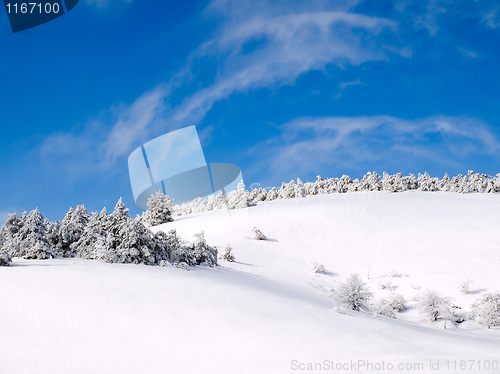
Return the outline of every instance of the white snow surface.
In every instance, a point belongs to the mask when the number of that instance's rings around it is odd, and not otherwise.
[[[208,244],[217,246],[220,256],[229,243],[237,262],[218,261],[221,266],[214,268],[192,267],[187,271],[171,267],[113,264],[81,259],[27,260],[15,259],[11,267],[0,267],[0,373],[253,373],[339,372],[348,373],[376,372],[374,368],[355,365],[342,370],[327,370],[327,363],[404,364],[424,364],[423,370],[392,370],[399,373],[460,372],[446,369],[446,360],[500,361],[500,328],[489,329],[470,321],[458,325],[426,322],[423,315],[415,308],[417,296],[426,289],[433,289],[452,300],[460,313],[466,314],[472,302],[484,293],[500,290],[500,195],[415,192],[392,194],[383,191],[315,196],[302,199],[280,200],[245,209],[231,211],[223,210],[179,217],[176,221],[152,228],[152,231],[176,229],[183,238],[191,239],[194,233],[204,230]],[[408,300],[410,308],[393,319],[362,312],[347,311],[341,314],[334,292],[350,273],[359,273],[374,294],[374,301],[390,294],[391,290],[379,288],[381,283],[389,285]],[[462,295],[458,286],[466,279],[472,280],[471,293]],[[325,265],[327,274],[313,274],[310,269],[313,262]],[[254,225],[269,238],[261,241],[251,239]],[[472,373],[497,372],[474,368],[463,372]],[[438,360],[441,371],[431,371],[430,365]],[[316,366],[317,371],[303,370],[308,364]]]

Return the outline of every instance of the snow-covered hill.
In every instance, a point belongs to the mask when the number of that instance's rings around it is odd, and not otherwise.
[[[175,227],[183,238],[205,229],[207,242],[218,247],[220,255],[229,243],[237,262],[220,261],[220,268],[195,267],[187,271],[172,267],[108,264],[90,260],[64,259],[37,261],[14,259],[13,266],[0,269],[0,373],[293,373],[316,366],[317,372],[343,364],[342,372],[365,373],[394,364],[395,372],[431,372],[438,362],[443,372],[459,372],[460,360],[475,360],[473,367],[463,372],[497,372],[482,366],[486,361],[500,365],[500,330],[486,328],[469,321],[456,325],[449,322],[424,322],[425,316],[415,308],[417,298],[424,290],[433,289],[452,300],[459,314],[466,315],[472,302],[484,293],[500,290],[500,195],[415,192],[392,194],[385,192],[362,192],[353,194],[336,194],[276,201],[241,210],[217,211],[179,217],[176,221],[152,229],[167,231]],[[396,291],[407,299],[410,308],[395,319],[365,313],[342,310],[334,295],[350,273],[359,273],[374,294],[374,302]],[[324,265],[328,273],[316,274],[309,271],[312,262]],[[459,284],[467,279],[472,280],[470,294],[461,294]],[[252,240],[254,226],[258,227],[270,240]]]

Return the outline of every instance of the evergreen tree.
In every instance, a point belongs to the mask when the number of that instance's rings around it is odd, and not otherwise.
[[[208,245],[204,236],[204,230],[199,233],[195,234],[195,239],[193,245],[193,253],[195,258],[196,264],[200,264],[204,266],[208,266],[212,267],[217,265],[217,249]]]
[[[19,243],[19,252],[17,255],[27,259],[48,259],[53,257],[46,235],[46,229],[44,223],[44,218],[37,208],[24,216],[24,222],[16,235]]]
[[[18,257],[20,252],[20,248],[18,236],[18,233],[21,228],[23,224],[26,213],[21,217],[14,213],[9,215],[7,220],[0,231],[1,235],[3,239],[0,247],[0,251],[4,252],[10,257]]]
[[[121,228],[119,234],[120,238],[120,242],[116,249],[116,262],[114,258],[112,262],[129,263],[136,263],[155,264],[155,244],[153,240],[153,233],[140,222],[136,220],[128,220]]]
[[[172,201],[169,196],[164,194],[160,191],[157,191],[155,195],[151,195],[147,202],[148,208],[144,214],[144,219],[150,226],[154,226],[173,221],[171,212],[172,206]]]
[[[61,223],[61,247],[62,249],[60,254],[65,257],[75,257],[74,245],[81,237],[89,220],[89,215],[84,205],[78,205],[75,211],[72,207],[71,207]]]
[[[72,247],[77,256],[86,259],[92,259],[105,258],[107,251],[107,244],[105,227],[107,215],[105,207],[100,214],[95,212],[91,215],[86,227],[85,228],[83,233],[78,241]]]
[[[254,205],[250,199],[249,195],[245,188],[245,185],[242,179],[237,186],[237,190],[229,192],[228,197],[228,209],[239,209],[246,208],[250,206]]]

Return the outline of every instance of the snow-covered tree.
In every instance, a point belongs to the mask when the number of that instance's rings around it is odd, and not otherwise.
[[[191,266],[196,264],[196,261],[189,244],[183,241],[179,238],[175,229],[173,229],[167,233],[162,234],[162,237],[167,244],[170,252],[170,261],[172,264],[185,263]]]
[[[266,197],[266,201],[272,201],[278,199],[279,193],[276,187],[272,187],[272,189],[268,192]]]
[[[106,234],[106,244],[108,249],[112,251],[116,251],[121,241],[121,235],[120,233],[123,227],[131,220],[128,214],[129,209],[125,205],[120,197],[112,213],[106,217],[106,221],[104,227]]]
[[[44,223],[44,218],[37,208],[36,209],[27,214],[23,214],[23,223],[16,235],[18,240],[19,248],[19,252],[15,255],[27,259],[48,259],[53,257],[46,235],[46,231]]]
[[[418,309],[425,315],[427,320],[434,322],[438,320],[447,320],[456,321],[457,317],[453,311],[451,304],[451,299],[443,297],[433,290],[427,290],[419,296],[418,301]]]
[[[47,218],[43,221],[46,229],[46,234],[47,240],[52,251],[56,256],[63,256],[62,249],[61,223],[57,220],[53,222],[49,221]]]
[[[144,215],[144,219],[150,226],[154,226],[173,221],[172,214],[172,199],[170,199],[168,195],[163,194],[161,191],[157,191],[155,195],[151,195],[147,202],[148,207]]]
[[[245,189],[245,185],[242,179],[237,186],[237,190],[229,192],[227,201],[229,209],[240,209],[249,207],[254,205],[250,198],[248,193]]]
[[[488,328],[500,326],[500,293],[498,292],[485,294],[483,297],[472,304],[470,313],[469,314],[469,318],[476,320],[479,323],[483,325],[488,326]]]
[[[266,235],[263,234],[258,228],[254,227],[252,230],[254,234],[254,238],[252,239],[259,240],[265,240],[267,239]]]
[[[74,257],[75,255],[72,245],[78,241],[83,233],[89,219],[89,215],[87,210],[84,205],[79,205],[76,209],[70,208],[67,214],[61,222],[61,235],[62,239],[61,244],[61,252],[59,254],[65,257]]]
[[[204,230],[199,233],[195,234],[195,237],[193,245],[193,253],[197,264],[205,266],[217,266],[217,249],[208,245],[204,235]]]
[[[101,259],[105,257],[108,251],[107,248],[107,234],[105,229],[107,218],[107,213],[104,207],[100,214],[96,212],[92,213],[83,233],[80,238],[72,247],[78,257],[88,259]]]
[[[11,261],[11,259],[8,253],[4,251],[0,251],[0,266],[9,266]]]
[[[372,293],[369,290],[365,282],[362,281],[359,274],[352,274],[347,278],[346,282],[342,283],[338,291],[338,295],[339,301],[348,305],[351,309],[356,311],[363,310],[369,310],[369,303],[372,297]]]
[[[252,204],[256,204],[263,201],[266,201],[267,197],[267,193],[265,189],[260,188],[258,189],[254,189],[250,194],[250,200],[254,203]]]
[[[20,216],[14,213],[15,214],[9,214],[7,220],[0,231],[2,239],[2,242],[0,247],[0,251],[6,252],[8,256],[13,257],[17,257],[20,251],[19,239],[18,238],[18,233],[22,226],[26,215]]]
[[[103,259],[109,262],[130,263],[136,263],[155,264],[155,244],[153,240],[153,233],[140,222],[136,220],[128,220],[121,228],[119,233],[120,239],[119,244],[111,257],[108,257]]]
[[[295,185],[294,196],[296,198],[302,198],[307,196],[304,184],[299,177],[298,179],[297,177],[297,181]]]

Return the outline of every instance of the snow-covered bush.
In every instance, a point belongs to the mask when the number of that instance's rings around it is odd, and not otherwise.
[[[163,194],[161,191],[157,191],[155,195],[151,195],[147,202],[148,207],[144,214],[143,218],[150,226],[154,226],[173,221],[172,220],[172,199],[170,199],[168,195]]]
[[[254,234],[254,235],[253,239],[258,240],[266,240],[267,238],[258,228],[254,227],[252,230]]]
[[[1,251],[0,252],[0,266],[9,266],[11,259],[7,252]]]
[[[396,318],[396,316],[393,308],[387,303],[385,299],[383,299],[376,302],[373,307],[373,311],[375,314],[391,318]]]
[[[459,286],[460,290],[463,294],[469,294],[471,290],[470,289],[470,285],[472,284],[472,280],[468,279],[462,281]]]
[[[451,299],[442,296],[433,290],[427,290],[421,294],[418,298],[418,307],[419,311],[423,313],[428,321],[434,322],[438,320],[450,320],[455,322],[459,319],[454,312],[451,305]]]
[[[365,282],[363,282],[358,274],[351,274],[344,283],[341,284],[339,289],[337,293],[339,301],[343,303],[348,305],[351,309],[356,311],[363,310],[369,310],[369,303],[372,297],[372,294],[369,290]]]
[[[327,272],[325,266],[321,264],[314,262],[313,262],[310,267],[310,272],[314,273],[315,274],[326,274]]]
[[[387,290],[391,291],[395,288],[391,281],[388,279],[384,280],[379,283],[379,289],[383,290]]]
[[[483,325],[488,326],[488,328],[500,326],[500,295],[499,291],[494,293],[489,293],[485,295],[472,304],[470,313],[469,314],[469,318],[476,320],[479,323]]]
[[[222,259],[229,262],[235,262],[235,257],[233,253],[232,252],[232,248],[228,245],[225,249],[225,253],[223,254]]]

